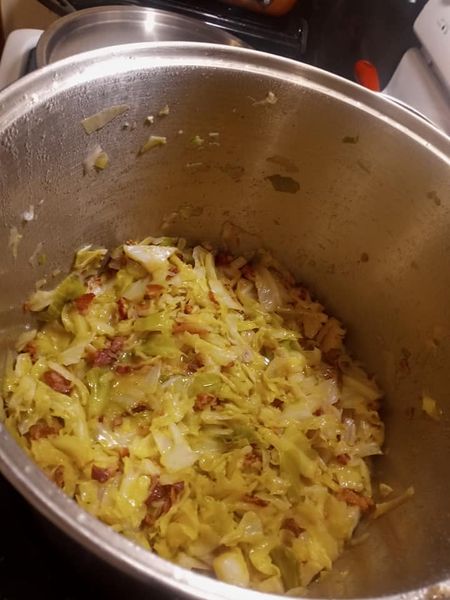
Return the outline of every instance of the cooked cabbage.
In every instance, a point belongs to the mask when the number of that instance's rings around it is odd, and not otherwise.
[[[339,322],[325,313],[323,307],[267,254],[260,253],[251,261],[199,246],[189,249],[183,240],[149,238],[140,243],[130,242],[109,253],[88,246],[78,251],[73,270],[53,291],[38,290],[25,304],[42,324],[18,340],[16,358],[9,360],[3,384],[4,417],[9,429],[50,478],[80,505],[113,528],[165,558],[186,567],[204,570],[227,582],[275,593],[304,588],[339,556],[363,514],[374,509],[368,457],[382,453],[383,426],[377,411],[380,392],[374,381],[348,355],[343,345],[344,330]]]

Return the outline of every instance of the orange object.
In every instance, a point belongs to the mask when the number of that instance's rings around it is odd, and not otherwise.
[[[294,7],[298,0],[272,0],[269,4],[265,5],[261,0],[221,0],[227,3],[235,5],[252,11],[274,16],[281,16],[289,12]]]
[[[370,62],[366,60],[361,59],[356,62],[354,66],[354,73],[356,81],[363,86],[370,90],[378,92],[381,90],[380,86],[380,82],[378,72],[375,66]]]

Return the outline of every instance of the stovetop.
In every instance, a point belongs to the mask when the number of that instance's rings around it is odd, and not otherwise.
[[[372,0],[300,0],[298,8],[281,20],[263,18],[208,0],[142,0],[128,3],[175,9],[187,15],[203,11],[208,20],[221,19],[222,24],[228,19],[227,28],[239,35],[234,27],[242,27],[253,36],[253,47],[271,52],[271,44],[275,41],[288,57],[293,50],[297,58],[349,78],[353,78],[353,63],[359,58],[365,58],[377,65],[383,85],[388,81],[404,52],[416,43],[412,30],[412,23],[425,4],[425,0],[384,0],[380,2]],[[89,592],[95,595],[96,600],[122,598],[124,592],[97,581],[97,566],[61,552],[43,530],[39,518],[0,475],[0,503],[2,518],[0,529],[0,600],[84,600]],[[70,0],[73,6],[80,8],[103,3],[83,0]],[[130,600],[145,597],[142,593],[133,592],[126,594]],[[126,3],[107,0],[107,4]],[[62,5],[65,0],[52,0]],[[50,0],[41,0],[43,4],[49,4]]]

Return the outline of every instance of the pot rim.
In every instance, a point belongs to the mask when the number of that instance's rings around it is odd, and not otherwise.
[[[393,101],[361,87],[338,76],[296,61],[247,49],[197,43],[169,42],[122,45],[91,51],[52,64],[26,76],[0,93],[0,132],[38,105],[75,86],[88,83],[104,77],[145,69],[168,67],[212,67],[246,72],[289,82],[323,93],[381,120],[422,146],[450,165],[450,138],[436,128]],[[171,563],[146,550],[117,533],[82,509],[53,484],[15,442],[4,426],[0,422],[0,471],[19,492],[46,518],[73,539],[116,568],[143,581],[154,581],[192,597],[210,600],[274,600],[280,596],[236,587],[192,572]],[[384,600],[424,600],[434,594],[450,594],[450,578],[419,589],[383,597]]]

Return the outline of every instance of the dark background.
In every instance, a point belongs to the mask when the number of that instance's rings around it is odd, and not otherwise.
[[[71,553],[70,548],[64,549],[54,543],[35,514],[0,475],[0,600],[79,600],[87,598],[88,594],[95,594],[96,600],[123,598],[124,588],[118,589],[115,583],[108,584],[108,575],[103,583],[99,582],[104,571],[99,564],[89,558]],[[349,78],[353,78],[353,63],[361,57],[373,62],[379,70],[382,86],[386,84],[405,50],[416,43],[412,30],[413,21],[424,5],[425,0],[414,2],[407,0],[299,0],[303,5],[302,12],[308,23],[308,44],[303,60]],[[129,589],[128,600],[162,596],[150,588],[147,593]]]

